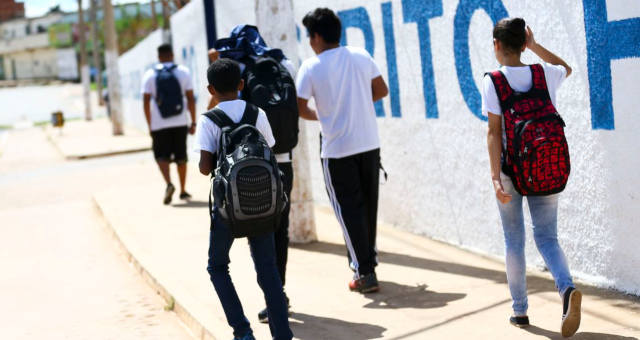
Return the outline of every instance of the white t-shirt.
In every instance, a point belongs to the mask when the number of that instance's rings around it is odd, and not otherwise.
[[[194,146],[194,150],[198,152],[202,150],[215,154],[218,150],[221,129],[212,121],[204,115],[201,115],[198,120]],[[246,105],[245,101],[238,99],[236,100],[220,102],[216,107],[222,110],[234,123],[238,123],[242,118]],[[270,147],[274,146],[275,142],[269,122],[265,113],[262,109],[260,109],[256,123],[256,127],[262,134]]]
[[[517,67],[503,66],[499,69],[503,73],[512,89],[519,92],[526,92],[533,86],[531,70],[529,66],[519,66]],[[547,86],[552,103],[557,109],[556,100],[556,93],[566,77],[566,69],[560,65],[553,65],[546,63],[542,64],[544,70]],[[499,100],[493,82],[488,75],[483,78],[482,101],[482,111],[485,115],[489,113],[501,116],[503,113],[501,109]],[[504,129],[504,119],[503,121],[503,145],[506,149],[506,137]]]
[[[334,48],[323,52],[316,56],[305,60],[298,71],[296,83],[298,97],[305,99],[314,98],[321,127],[322,137],[321,158],[340,158],[372,150],[380,147],[376,118],[372,95],[371,80],[380,76],[380,72],[375,62],[365,49],[347,46]]]
[[[183,112],[181,114],[165,118],[161,116],[159,109],[155,100],[156,92],[156,68],[159,64],[154,67],[154,68],[147,70],[143,77],[141,94],[150,94],[152,99],[150,104],[151,118],[151,131],[161,130],[162,129],[181,126],[188,126],[190,123],[190,118],[188,114],[187,103],[185,92],[189,90],[193,90],[192,82],[189,70],[185,66],[179,65],[173,69],[173,73],[180,84],[182,92],[184,104]],[[163,63],[164,66],[170,66],[174,63]]]

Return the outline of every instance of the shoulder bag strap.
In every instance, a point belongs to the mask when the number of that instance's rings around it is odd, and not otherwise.
[[[494,85],[495,90],[501,106],[502,113],[511,108],[513,104],[513,98],[514,90],[510,86],[504,74],[499,70],[497,70],[492,72],[486,73],[491,79]]]
[[[239,125],[249,124],[255,127],[256,125],[259,112],[259,108],[256,106],[252,104],[247,102],[246,105],[241,122],[240,120]]]

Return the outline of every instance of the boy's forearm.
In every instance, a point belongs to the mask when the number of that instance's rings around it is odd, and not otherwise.
[[[194,124],[196,121],[196,110],[195,99],[194,101],[193,99],[188,101],[188,109],[190,113],[191,119],[191,120]]]
[[[151,125],[151,119],[150,106],[150,102],[145,100],[143,105],[143,109],[145,117],[148,127],[152,126]]]
[[[544,61],[550,64],[555,65],[559,65],[564,66],[567,71],[567,76],[571,75],[572,70],[570,66],[561,58],[556,55],[538,43],[534,44],[536,45],[530,47],[530,50],[534,53]]]

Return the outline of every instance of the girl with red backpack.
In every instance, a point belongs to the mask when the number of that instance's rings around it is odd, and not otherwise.
[[[510,319],[511,324],[521,328],[529,326],[526,284],[525,237],[522,197],[526,197],[533,224],[533,233],[536,245],[554,279],[563,303],[561,334],[566,337],[574,335],[580,325],[581,292],[575,288],[564,254],[557,241],[557,211],[559,194],[564,188],[569,177],[570,167],[568,148],[564,134],[564,122],[556,110],[556,91],[572,71],[566,62],[536,42],[531,30],[521,18],[501,19],[493,29],[493,40],[496,59],[503,66],[483,77],[482,110],[488,117],[488,133],[487,140],[492,180],[504,231],[506,250],[506,274],[513,302],[514,315]],[[543,60],[543,64],[525,65],[521,60],[521,54],[527,48]]]

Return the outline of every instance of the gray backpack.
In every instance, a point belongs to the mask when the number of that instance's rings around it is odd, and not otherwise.
[[[217,156],[217,165],[212,178],[211,198],[220,215],[229,225],[232,235],[236,238],[259,235],[275,231],[280,223],[281,214],[287,201],[282,182],[282,174],[279,169],[274,154],[263,136],[255,126],[259,111],[257,107],[248,102],[240,122],[236,124],[220,109],[216,108],[204,114],[221,129],[221,134]]]

